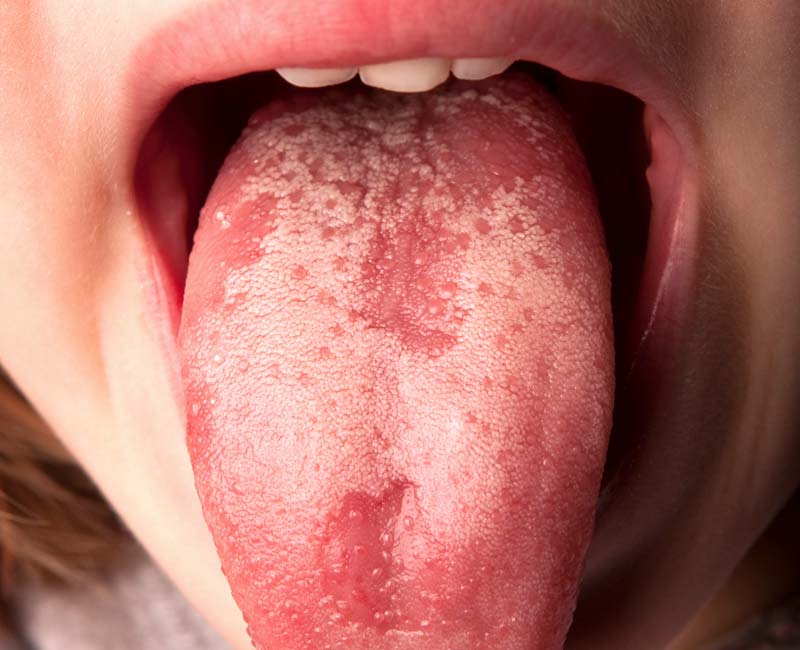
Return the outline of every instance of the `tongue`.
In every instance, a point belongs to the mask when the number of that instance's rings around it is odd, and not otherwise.
[[[350,88],[285,97],[258,111],[221,169],[201,216],[188,274],[180,340],[188,411],[188,444],[204,514],[256,649],[501,650],[561,647],[569,626],[594,514],[610,423],[613,377],[608,264],[588,175],[564,117],[547,92],[525,77],[508,76],[477,84],[453,83],[433,93],[404,96]]]

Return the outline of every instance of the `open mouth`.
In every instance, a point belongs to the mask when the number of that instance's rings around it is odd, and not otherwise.
[[[679,214],[679,179],[682,161],[674,151],[678,148],[665,124],[655,124],[648,134],[644,102],[625,92],[602,84],[573,80],[551,69],[519,61],[510,70],[533,76],[550,91],[566,110],[592,176],[611,264],[617,387],[614,421],[619,428],[621,401],[625,401],[625,391],[619,389],[629,383],[636,353],[656,305],[656,291],[663,277],[666,256]],[[273,72],[253,73],[218,82],[192,86],[180,92],[160,114],[141,149],[137,167],[137,194],[165,267],[165,278],[174,297],[173,315],[179,314],[190,253],[200,211],[220,166],[254,111],[287,90],[288,84]],[[647,171],[652,165],[653,132],[654,128],[667,156],[657,171],[658,224],[650,226],[654,211]],[[617,465],[623,432],[614,432],[609,453],[609,466]],[[614,471],[606,471],[603,479],[607,481]],[[651,277],[643,279],[646,267]]]
[[[568,113],[590,170],[604,228],[611,263],[617,387],[614,421],[618,427],[611,439],[609,466],[615,466],[620,456],[620,402],[625,400],[625,391],[619,389],[629,383],[637,345],[645,334],[646,323],[641,319],[651,317],[657,300],[651,289],[658,286],[663,276],[665,250],[678,220],[678,205],[671,205],[680,189],[677,182],[681,162],[671,151],[659,174],[660,204],[668,206],[658,212],[659,224],[651,228],[652,201],[646,173],[651,163],[651,138],[645,126],[645,105],[629,93],[604,85],[573,80],[545,67],[519,62],[512,68],[533,76],[554,94]],[[272,71],[246,75],[215,83],[192,86],[179,93],[160,115],[142,148],[137,169],[138,195],[166,267],[166,279],[173,287],[176,303],[173,313],[179,312],[191,248],[199,213],[219,168],[253,112],[286,89],[287,84]],[[645,285],[643,278],[649,243],[652,260],[648,266],[652,276]],[[666,140],[672,137],[663,124],[658,136]],[[678,145],[668,141],[661,145],[673,149]],[[660,241],[647,241],[651,231]],[[614,471],[606,471],[603,479],[607,481]]]
[[[276,535],[265,528],[297,513],[269,498],[270,490],[252,484],[252,473],[270,471],[263,463],[247,469],[247,451],[226,459],[214,405],[215,395],[196,389],[197,381],[187,378],[190,443],[201,500],[235,595],[246,616],[257,647],[324,647],[398,647],[509,648],[561,646],[576,599],[577,578],[571,574],[583,567],[585,544],[560,542],[568,559],[553,557],[527,563],[512,555],[552,553],[547,545],[525,550],[517,534],[508,533],[507,557],[493,567],[486,564],[486,555],[451,537],[439,550],[414,546],[433,539],[430,530],[419,532],[434,515],[425,509],[424,480],[393,476],[346,488],[337,506],[321,507],[319,536],[287,526],[283,538],[262,543]],[[680,325],[680,307],[691,259],[690,215],[686,209],[687,173],[683,152],[665,119],[633,94],[593,81],[579,81],[551,67],[520,62],[497,79],[528,77],[564,110],[589,169],[602,223],[607,257],[610,261],[616,388],[612,429],[607,453],[597,461],[603,470],[603,488],[592,496],[600,526],[604,509],[613,499],[614,485],[635,460],[658,389],[663,362],[671,353],[670,330]],[[251,73],[185,87],[160,112],[144,138],[136,166],[137,199],[156,252],[157,285],[161,288],[160,312],[174,341],[180,327],[188,329],[184,300],[187,283],[207,281],[191,279],[197,227],[219,215],[219,228],[228,217],[214,189],[226,168],[226,158],[255,110],[317,91],[294,91],[272,71]],[[557,576],[535,606],[504,602],[493,623],[463,603],[476,602],[482,611],[500,606],[492,591],[493,604],[483,605],[480,577],[466,578],[466,573],[498,572],[485,582],[509,584],[514,567],[543,567]],[[271,515],[238,519],[224,501],[243,501]],[[213,333],[205,332],[196,344],[213,363],[228,363],[213,351]],[[304,485],[305,462],[315,455],[300,443],[295,472],[298,486]],[[397,586],[387,595],[376,586],[372,571],[391,572]],[[560,508],[536,509],[532,524],[545,529],[545,515],[558,516]],[[185,376],[190,376],[199,357],[196,350],[184,352]],[[314,556],[320,573],[309,573],[297,555]],[[231,367],[252,374],[250,363],[237,356]],[[332,558],[312,546],[340,548],[341,557]],[[340,93],[360,94],[360,82],[354,79]],[[467,570],[455,570],[443,557],[451,553]],[[188,321],[202,321],[195,299]],[[234,486],[231,477],[238,471],[250,478]],[[224,478],[208,478],[225,462]],[[201,207],[214,204],[214,214],[201,216]],[[516,578],[535,586],[542,576]],[[536,490],[551,486],[537,474]],[[276,413],[255,417],[259,427]],[[253,439],[253,423],[241,427]],[[412,566],[397,570],[397,558]],[[459,612],[441,602],[460,604]],[[258,381],[255,390],[271,393]],[[263,448],[254,455],[276,453]],[[385,567],[387,552],[395,558]],[[259,247],[266,233],[258,231]],[[402,603],[390,606],[391,596]]]

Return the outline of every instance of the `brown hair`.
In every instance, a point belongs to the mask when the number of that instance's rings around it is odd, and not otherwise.
[[[19,579],[42,579],[69,582],[84,579],[108,565],[126,534],[109,506],[89,479],[77,465],[47,426],[0,368],[0,597],[9,597]]]

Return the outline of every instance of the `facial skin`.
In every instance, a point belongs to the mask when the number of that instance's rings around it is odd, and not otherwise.
[[[735,2],[600,0],[582,8],[616,29],[644,60],[665,71],[665,90],[687,127],[701,174],[696,178],[703,232],[702,257],[681,343],[660,409],[659,436],[695,440],[697,455],[672,476],[654,469],[637,477],[637,491],[625,492],[590,550],[590,566],[613,567],[589,588],[614,594],[614,616],[607,616],[591,597],[577,624],[574,647],[635,647],[634,639],[674,637],[689,619],[656,621],[642,613],[672,599],[699,611],[796,488],[800,438],[797,432],[800,377],[800,188],[800,55],[800,9],[792,2],[743,0]],[[114,3],[11,0],[0,7],[0,199],[0,362],[96,481],[125,522],[198,609],[237,649],[250,647],[239,612],[231,598],[199,508],[184,444],[183,407],[176,384],[174,350],[150,320],[148,276],[141,273],[141,256],[150,245],[134,211],[132,166],[141,125],[131,118],[130,105],[157,92],[142,75],[131,85],[129,72],[143,43],[186,11],[204,3],[194,0]],[[673,502],[668,494],[682,482],[695,487]],[[616,568],[615,559],[628,554],[637,571]]]

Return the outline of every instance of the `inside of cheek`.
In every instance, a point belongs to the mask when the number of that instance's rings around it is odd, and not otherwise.
[[[188,259],[201,208],[225,157],[253,112],[288,89],[288,85],[273,72],[261,72],[213,83],[189,87],[178,94],[159,116],[143,142],[136,168],[135,184],[138,201],[180,301],[188,265]],[[612,266],[612,302],[616,342],[629,338],[645,258],[650,220],[650,196],[645,171],[649,162],[648,144],[643,126],[644,103],[625,92],[603,85],[572,80],[550,69],[535,65],[518,63],[514,65],[534,76],[557,97],[571,118],[576,135],[586,157],[597,195]],[[627,346],[616,344],[618,376],[628,367]]]

